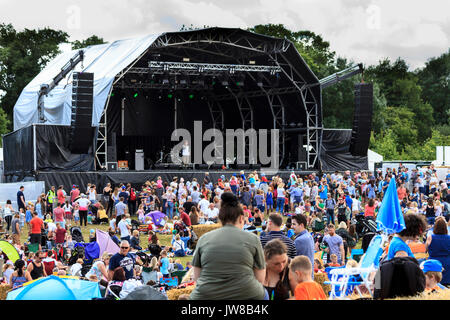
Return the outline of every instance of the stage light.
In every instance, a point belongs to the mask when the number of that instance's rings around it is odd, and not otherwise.
[[[194,94],[189,94],[189,99],[193,99],[194,98]]]
[[[256,62],[254,60],[250,60],[249,63],[249,64],[254,65],[255,65]]]
[[[135,99],[138,95],[137,91],[134,95],[134,97]]]
[[[169,99],[172,99],[173,98],[173,94],[169,93],[168,96]]]
[[[184,57],[183,60],[183,62],[190,62],[190,58],[188,58]]]
[[[112,94],[109,96],[113,97],[114,95],[114,93],[110,93]]]

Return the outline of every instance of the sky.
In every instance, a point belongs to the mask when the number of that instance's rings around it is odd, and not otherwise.
[[[198,27],[208,26],[248,28],[258,24],[283,24],[292,31],[309,30],[321,35],[338,55],[352,60],[356,63],[375,64],[386,57],[394,60],[400,57],[406,60],[412,70],[422,67],[429,58],[438,56],[448,51],[450,42],[450,0],[255,0],[77,0],[42,0],[38,1],[0,0],[0,23],[11,23],[17,29],[32,29],[48,27],[65,31],[70,35],[70,40],[81,40],[95,34],[108,42],[116,40],[170,31],[178,31],[182,25]]]

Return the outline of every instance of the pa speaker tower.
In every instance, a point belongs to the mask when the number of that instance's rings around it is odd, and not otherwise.
[[[353,120],[352,137],[351,135],[350,151],[353,156],[367,156],[370,138],[373,108],[373,84],[369,83],[361,83],[355,85],[355,106]]]
[[[79,154],[86,154],[89,152],[89,148],[93,145],[93,141],[95,129],[92,125],[93,99],[93,93],[94,73],[74,72],[73,77],[72,104],[70,137],[69,148],[72,153]]]

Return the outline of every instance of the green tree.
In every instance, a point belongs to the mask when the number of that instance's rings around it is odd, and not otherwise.
[[[450,125],[450,48],[447,52],[436,58],[432,58],[426,63],[424,68],[418,71],[417,74],[419,80],[419,84],[422,88],[422,99],[431,104],[434,112],[434,119],[437,124],[442,125]]]
[[[390,129],[389,129],[376,136],[376,137],[372,134],[370,142],[370,149],[382,155],[385,160],[396,160],[400,159],[400,155],[397,148],[398,143],[397,142],[397,138],[394,132]]]
[[[44,66],[60,52],[58,45],[68,41],[68,34],[62,31],[53,30],[49,28],[34,30],[25,29],[17,32],[11,24],[0,24],[0,92],[5,93],[0,99],[0,106],[6,114],[9,121],[6,125],[10,128],[12,118],[13,108],[23,88],[42,70]],[[5,124],[0,121],[0,130],[5,128]],[[0,119],[5,119],[1,115]]]
[[[396,107],[389,106],[384,109],[382,115],[383,120],[386,124],[386,126],[393,134],[397,143],[397,150],[402,151],[408,144],[414,144],[417,140],[417,136],[418,132],[414,122],[414,113],[405,107]]]
[[[85,48],[92,45],[104,44],[105,43],[103,39],[104,38],[100,38],[95,35],[92,35],[92,36],[86,39],[81,41],[77,40],[71,42],[71,45],[73,50]]]

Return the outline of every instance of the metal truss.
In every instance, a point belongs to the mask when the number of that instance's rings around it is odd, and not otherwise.
[[[171,62],[149,61],[149,67],[154,74],[158,72],[162,74],[165,72],[176,71],[196,71],[200,73],[204,71],[226,71],[232,74],[236,72],[269,72],[272,74],[274,74],[281,71],[281,68],[277,66],[253,65],[245,65],[223,64],[199,63],[177,62]]]

